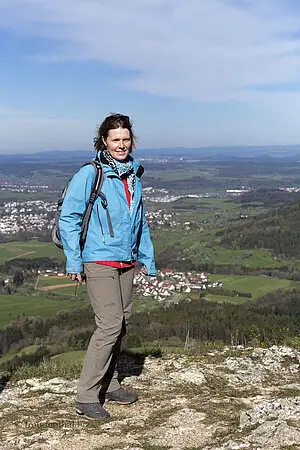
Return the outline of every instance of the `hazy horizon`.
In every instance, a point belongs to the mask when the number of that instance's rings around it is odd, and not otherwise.
[[[284,146],[278,145],[254,146],[221,146],[175,147],[145,148],[138,148],[133,151],[133,155],[142,156],[152,156],[146,152],[152,151],[157,155],[162,156],[165,154],[163,153],[178,156],[192,156],[193,154],[198,155],[212,152],[213,155],[222,154],[230,156],[257,156],[286,157],[292,157],[300,155],[300,144],[293,145],[288,145]],[[77,154],[83,153],[87,153],[90,155],[94,155],[94,149],[75,149],[59,149],[18,153],[4,153],[0,155],[3,157],[23,157],[46,156],[53,153],[60,155],[68,154],[73,152]]]

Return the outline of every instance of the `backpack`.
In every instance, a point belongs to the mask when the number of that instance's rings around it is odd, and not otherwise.
[[[108,206],[106,196],[101,191],[104,179],[104,172],[101,163],[95,160],[83,164],[82,168],[87,165],[92,164],[95,170],[95,178],[93,186],[91,192],[89,202],[86,209],[82,220],[80,238],[80,247],[82,251],[85,244],[88,228],[89,222],[91,215],[93,206],[98,196],[101,198],[102,205],[106,212],[109,229],[111,237],[115,237],[114,236],[111,219],[107,207]],[[62,192],[61,197],[58,202],[57,210],[55,216],[55,220],[54,225],[52,231],[52,240],[58,248],[63,249],[63,246],[59,229],[59,220],[61,213],[62,206],[65,198],[68,187],[72,179],[71,177],[68,181]]]

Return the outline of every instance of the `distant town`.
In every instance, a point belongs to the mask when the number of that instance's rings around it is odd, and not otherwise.
[[[17,201],[5,201],[0,204],[0,233],[6,235],[15,234],[20,231],[35,232],[46,231],[53,228],[55,211],[57,210],[57,202],[53,202],[41,200],[19,200]],[[161,209],[153,211],[147,211],[146,215],[149,226],[153,228],[157,228],[166,226],[175,227],[181,224],[186,229],[190,229],[191,222],[181,222],[179,213],[173,212],[168,212]],[[184,196],[176,196],[163,189],[155,189],[147,186],[144,190],[143,198],[145,202],[166,203],[172,202]],[[39,185],[28,187],[28,183],[18,184],[1,183],[0,190],[4,190],[23,193],[36,192],[39,190],[47,190],[48,185]],[[219,196],[219,194],[206,194],[202,195],[196,194],[190,194],[184,197],[189,197],[194,198]]]
[[[0,216],[1,220],[0,225],[0,233],[7,235],[14,234],[20,231],[39,232],[52,229],[54,222],[54,216],[57,209],[57,203],[39,200],[34,200],[32,201],[18,201],[4,202],[3,206],[0,206]],[[174,228],[180,224],[178,213],[164,211],[160,209],[155,211],[147,211],[146,214],[147,220],[150,227],[162,227],[167,225]],[[190,222],[185,222],[186,227],[189,227]]]
[[[6,235],[15,234],[20,231],[23,232],[37,232],[46,231],[52,229],[54,222],[54,217],[57,206],[57,202],[46,201],[42,200],[19,200],[17,201],[3,201],[0,204],[0,233]],[[175,195],[164,189],[159,189],[151,187],[147,187],[143,189],[143,198],[146,203],[168,203],[173,202],[181,198],[203,198],[232,197],[240,195],[251,190],[251,189],[243,185],[241,189],[227,189],[223,194],[217,193]],[[151,228],[157,228],[166,226],[175,227],[182,225],[184,229],[190,229],[192,223],[180,221],[180,215],[176,212],[170,212],[159,209],[155,211],[147,211],[146,215],[148,223]],[[0,190],[10,192],[31,193],[44,191],[45,192],[54,192],[52,187],[44,184],[38,184],[29,186],[27,182],[15,183],[2,182],[0,185]],[[288,187],[280,189],[283,191],[292,192],[299,192],[300,188],[296,187]],[[59,197],[59,192],[56,196]]]
[[[173,293],[184,293],[188,294],[193,293],[198,293],[209,288],[223,288],[223,281],[215,282],[211,282],[209,279],[209,274],[205,272],[199,272],[193,271],[183,272],[170,269],[161,269],[163,270],[158,270],[157,277],[150,277],[146,276],[141,272],[137,273],[134,278],[134,286],[136,286],[136,291],[142,296],[146,297],[148,296],[164,302],[171,300],[172,303],[176,302],[177,297]]]

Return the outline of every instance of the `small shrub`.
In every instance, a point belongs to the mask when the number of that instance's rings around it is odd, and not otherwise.
[[[300,335],[298,335],[296,336],[287,338],[286,343],[289,346],[298,349],[300,349]]]
[[[49,362],[42,362],[38,365],[31,365],[27,363],[24,364],[14,371],[11,378],[14,381],[30,378],[41,378],[46,380],[57,377],[61,377],[67,379],[74,379],[79,377],[82,367],[82,360],[76,360],[69,362],[54,362],[50,360]]]
[[[124,347],[129,349],[132,348],[138,348],[142,346],[140,337],[136,334],[132,333],[128,333],[125,337],[124,342]]]

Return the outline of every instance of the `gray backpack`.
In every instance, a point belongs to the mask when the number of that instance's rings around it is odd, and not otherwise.
[[[91,192],[89,202],[85,211],[82,222],[81,227],[80,242],[81,252],[83,249],[85,244],[88,228],[89,222],[91,215],[93,206],[98,196],[101,198],[101,203],[106,212],[107,219],[111,238],[114,236],[111,219],[107,207],[108,206],[106,196],[101,191],[104,179],[104,172],[101,163],[98,161],[94,160],[84,164],[83,167],[87,165],[92,164],[95,170],[95,178],[93,186]],[[59,199],[57,209],[55,216],[55,222],[52,231],[52,239],[54,243],[58,248],[63,249],[63,246],[59,229],[59,225],[58,225],[62,207],[66,194],[69,185],[72,179],[72,177],[67,183],[62,192],[61,198]]]

